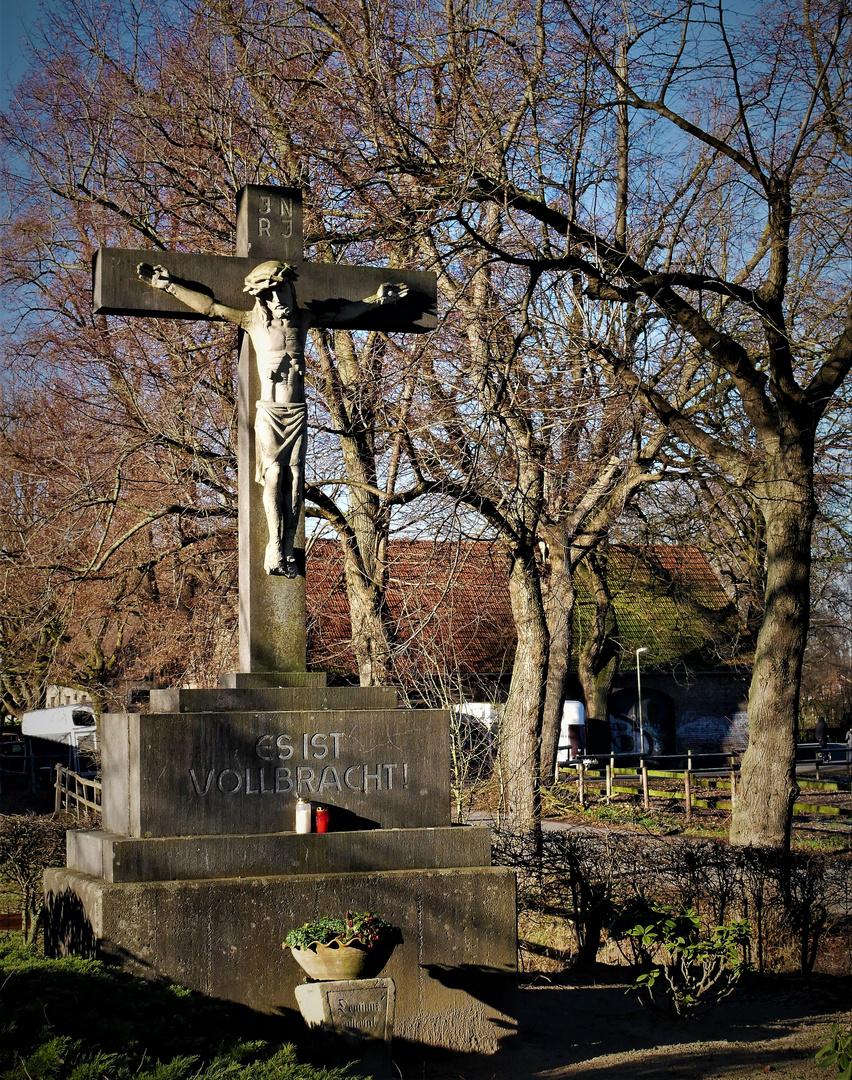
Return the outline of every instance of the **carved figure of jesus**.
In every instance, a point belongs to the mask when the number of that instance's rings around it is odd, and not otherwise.
[[[136,267],[139,278],[154,288],[172,294],[191,309],[210,318],[228,321],[246,331],[254,347],[261,387],[255,421],[256,479],[263,487],[263,502],[269,537],[264,560],[265,573],[295,578],[298,572],[294,546],[303,503],[306,441],[305,352],[308,331],[315,322],[315,314],[297,303],[295,285],[297,274],[291,265],[276,261],[263,261],[245,279],[244,291],[255,297],[255,307],[247,312],[218,303],[214,298],[173,277],[164,266],[141,263]],[[331,326],[349,323],[374,305],[394,304],[408,293],[407,285],[384,283],[375,294],[361,301],[340,304],[333,312],[324,307],[321,324]]]

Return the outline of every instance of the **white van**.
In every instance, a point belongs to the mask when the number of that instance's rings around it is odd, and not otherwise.
[[[93,706],[81,703],[31,711],[22,716],[22,735],[26,741],[36,784],[52,786],[56,764],[61,764],[82,776],[92,775],[95,770],[92,755],[98,748],[96,719]]]
[[[94,706],[85,704],[75,704],[31,711],[23,714],[22,721],[22,735],[56,742],[78,749],[97,750],[97,730]]]

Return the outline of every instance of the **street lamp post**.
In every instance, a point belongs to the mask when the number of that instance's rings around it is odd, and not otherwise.
[[[641,647],[636,649],[637,694],[639,715],[639,749],[640,761],[644,753],[644,742],[643,715],[641,691],[640,661],[639,658],[640,654],[648,652],[648,647]]]

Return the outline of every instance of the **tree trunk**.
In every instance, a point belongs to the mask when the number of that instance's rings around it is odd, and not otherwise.
[[[812,465],[813,457],[812,436],[797,430],[767,464],[768,480],[754,484],[766,528],[766,587],[764,617],[758,637],[749,697],[749,745],[742,763],[741,781],[729,836],[732,845],[788,848],[793,804],[797,790],[795,780],[795,745],[798,716],[800,678],[809,620],[812,527],[816,511]]]
[[[360,357],[350,332],[340,331],[334,335],[332,342],[320,332],[314,335],[321,378],[320,386],[339,439],[347,481],[347,510],[339,510],[346,523],[346,528],[334,522],[342,548],[351,624],[351,646],[357,660],[360,686],[388,685],[394,682],[392,636],[383,617],[389,519],[379,496],[375,446],[376,398],[367,392],[352,396],[352,388],[364,383],[374,385],[376,373],[364,368],[370,358],[370,349],[365,347]]]
[[[573,614],[575,599],[571,570],[563,536],[559,530],[547,534],[550,565],[550,574],[545,603],[546,621],[550,644],[540,754],[540,775],[543,783],[548,786],[554,778],[559,741],[566,683],[571,658]]]
[[[589,721],[608,721],[608,700],[614,678],[618,668],[618,658],[610,642],[603,654],[593,657],[584,649],[579,658],[579,680],[581,685],[588,725]],[[601,660],[606,657],[606,662],[601,665]]]
[[[517,635],[517,645],[510,689],[500,728],[498,768],[503,788],[503,805],[506,830],[532,852],[537,852],[540,845],[540,774],[539,759],[542,719],[547,679],[549,639],[538,570],[534,550],[530,549],[514,554],[509,579],[509,594]]]
[[[617,629],[615,622],[612,603],[607,584],[605,562],[594,553],[590,553],[585,564],[590,589],[595,606],[593,619],[588,638],[579,656],[578,673],[586,709],[587,721],[606,721],[608,717],[608,699],[613,680],[618,667],[619,652],[614,635]]]
[[[391,648],[387,628],[381,613],[385,589],[364,571],[363,560],[344,539],[340,544],[343,550],[347,597],[350,611],[351,633],[351,644],[358,666],[360,686],[379,686],[392,684],[394,678]]]
[[[387,529],[379,500],[370,488],[376,487],[372,438],[340,438],[349,483],[348,494],[350,505],[346,517],[355,539],[343,539],[344,562],[352,631],[351,644],[357,660],[361,686],[390,685],[393,681],[392,649],[390,636],[383,614],[386,581]]]

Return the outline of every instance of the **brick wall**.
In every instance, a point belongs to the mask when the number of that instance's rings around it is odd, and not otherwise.
[[[698,752],[745,750],[748,739],[747,701],[750,675],[732,672],[714,672],[685,675],[659,675],[642,673],[642,691],[654,689],[668,695],[675,702],[676,752],[691,750]],[[636,692],[635,673],[625,672],[613,683],[613,692],[621,689]]]

